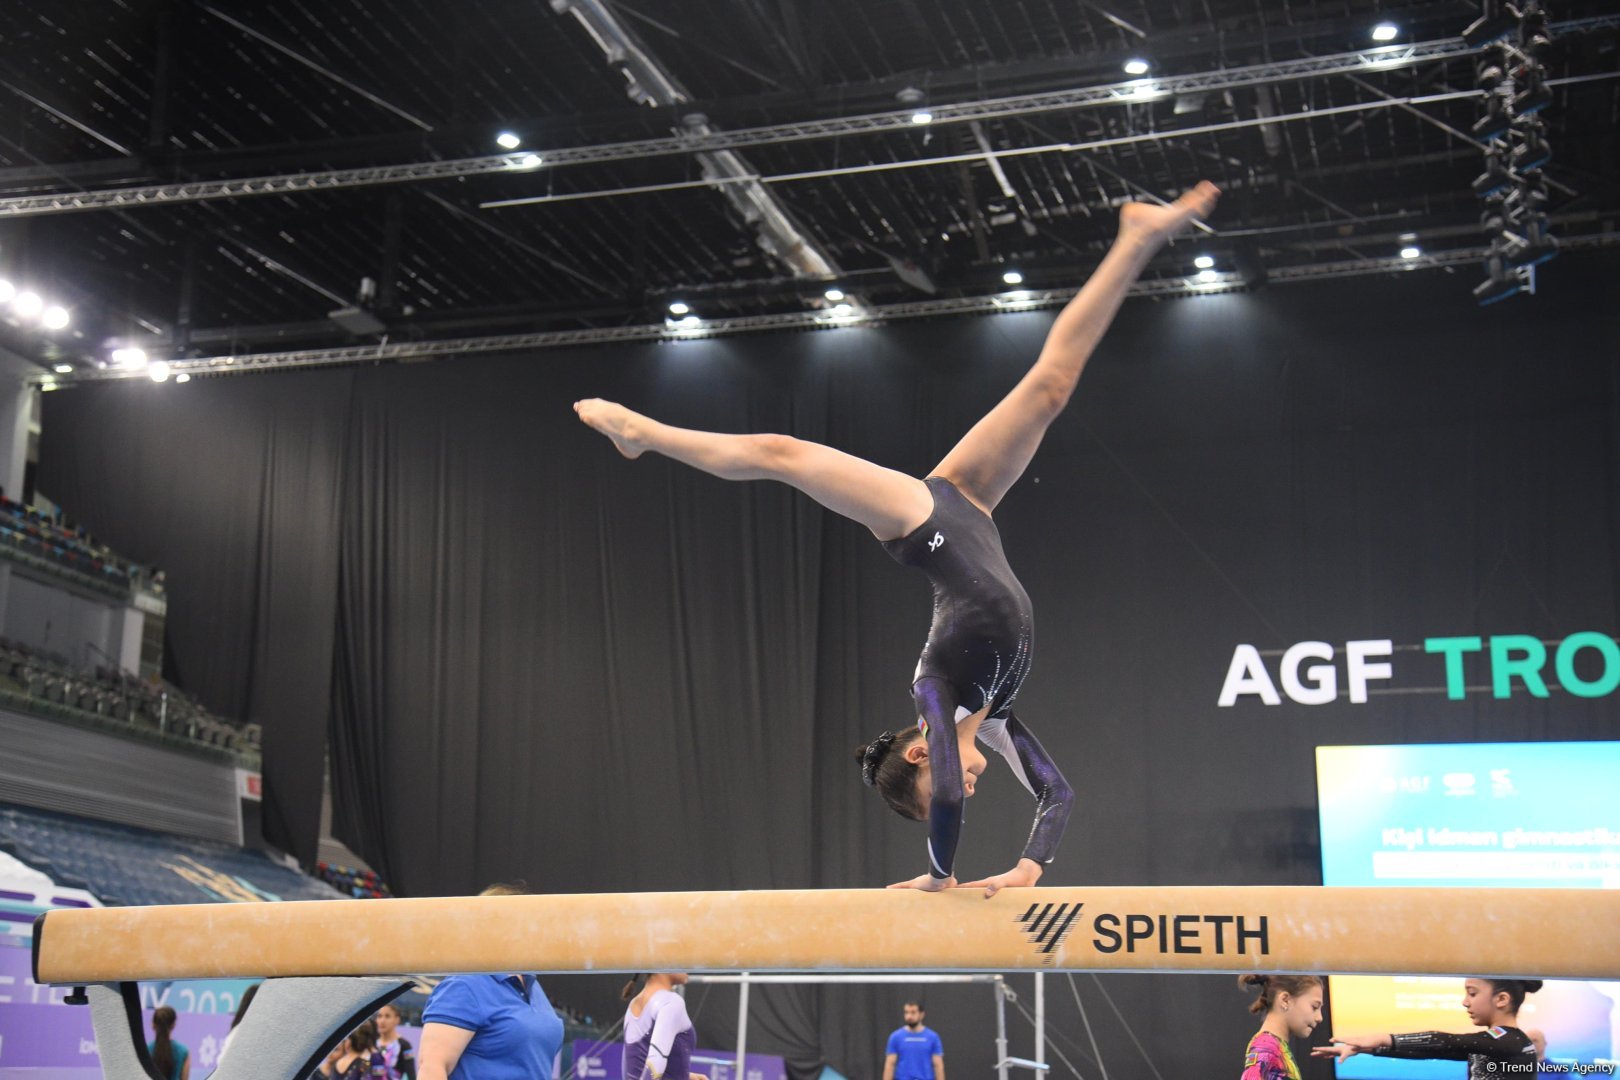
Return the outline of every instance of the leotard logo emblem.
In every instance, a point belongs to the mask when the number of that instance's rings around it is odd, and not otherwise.
[[[926,544],[931,552],[935,551],[944,544],[945,540],[941,532],[936,531],[933,538]]]

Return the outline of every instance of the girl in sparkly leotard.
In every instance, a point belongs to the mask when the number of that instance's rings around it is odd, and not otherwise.
[[[1021,858],[1011,871],[968,883],[992,895],[1002,887],[1034,885],[1053,856],[1073,802],[1073,793],[1041,745],[1009,709],[1030,664],[1034,628],[1028,596],[1007,565],[991,513],[1031,460],[1047,428],[1069,401],[1088,359],[1150,256],[1176,232],[1213,209],[1219,191],[1206,181],[1169,205],[1126,204],[1117,238],[1097,270],[1055,321],[1036,363],[1014,389],[971,429],[924,481],[817,444],[781,435],[729,435],[675,428],[598,398],[574,406],[582,421],[609,437],[627,458],[652,450],[724,479],[771,479],[790,484],[824,506],[867,527],[898,561],[924,570],[934,586],[934,619],[911,688],[919,719],[915,730],[883,735],[858,751],[864,777],[898,813],[929,823],[928,872],[896,886],[936,891],[956,884],[953,869],[964,800],[972,796],[987,761],[974,745],[976,736],[1002,754],[1037,801],[1035,821]]]
[[[1482,1030],[1465,1034],[1436,1031],[1343,1036],[1334,1037],[1329,1045],[1314,1047],[1312,1056],[1335,1058],[1341,1062],[1359,1053],[1398,1058],[1467,1060],[1469,1080],[1491,1080],[1511,1072],[1534,1073],[1546,1047],[1539,1033],[1518,1028],[1518,1015],[1526,994],[1541,990],[1541,980],[1490,979],[1472,978],[1464,981],[1462,1004],[1471,1022]]]

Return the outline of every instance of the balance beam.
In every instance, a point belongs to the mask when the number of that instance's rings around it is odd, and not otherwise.
[[[1005,890],[987,902],[978,889],[929,894],[907,890],[847,890],[594,894],[322,901],[53,910],[40,917],[34,931],[34,974],[40,984],[114,983],[141,980],[506,972],[775,971],[1004,971],[1032,970],[1372,973],[1620,980],[1620,890],[1270,887],[1059,887]]]

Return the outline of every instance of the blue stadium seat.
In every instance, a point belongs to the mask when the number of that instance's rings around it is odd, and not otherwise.
[[[211,841],[181,837],[0,803],[0,848],[64,885],[88,890],[108,905],[174,904],[207,902],[256,893],[274,900],[335,899],[344,895],[328,885],[274,862],[262,853]],[[227,886],[224,891],[209,888],[209,881]]]

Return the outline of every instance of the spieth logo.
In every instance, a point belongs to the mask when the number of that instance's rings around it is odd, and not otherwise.
[[[1055,953],[1067,936],[1073,923],[1080,913],[1084,904],[1041,904],[1037,902],[1032,904],[1022,915],[1016,917],[1016,921],[1022,925],[1024,934],[1045,959],[1044,963],[1051,964],[1055,962]]]
[[[1476,778],[1474,774],[1457,772],[1445,774],[1442,779],[1446,795],[1456,797],[1470,797],[1476,794]]]

